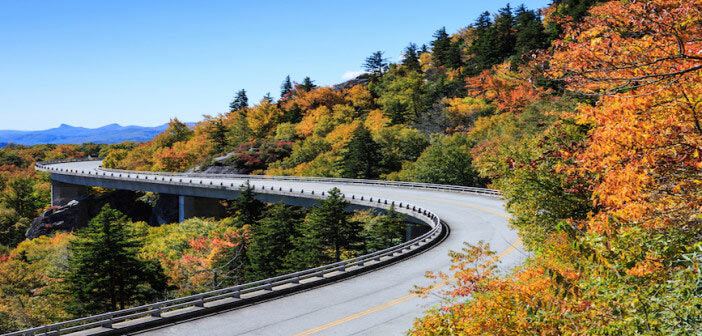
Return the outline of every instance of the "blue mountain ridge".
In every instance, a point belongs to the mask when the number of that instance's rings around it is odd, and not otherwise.
[[[30,145],[43,144],[67,144],[96,143],[111,144],[126,141],[144,142],[152,139],[153,137],[167,129],[168,124],[165,124],[153,127],[135,126],[123,126],[115,123],[96,128],[91,128],[77,127],[65,124],[62,124],[58,127],[45,130],[32,131],[0,130],[0,148],[10,144]],[[186,123],[191,127],[195,123]]]

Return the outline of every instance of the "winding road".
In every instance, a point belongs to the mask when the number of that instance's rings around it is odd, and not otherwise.
[[[257,186],[313,190],[319,194],[336,186],[346,195],[362,195],[385,198],[418,205],[437,214],[450,228],[450,234],[438,245],[401,261],[339,281],[234,309],[138,332],[149,335],[393,335],[401,335],[411,328],[414,319],[421,316],[423,312],[439,302],[438,297],[421,298],[409,293],[415,285],[426,286],[432,282],[424,277],[426,271],[448,271],[450,264],[448,250],[460,250],[465,242],[485,241],[498,253],[500,269],[506,271],[520,264],[526,257],[516,233],[508,224],[503,201],[499,198],[448,191],[410,188],[393,186],[349,184],[322,182],[277,180],[250,180]],[[86,161],[52,164],[52,178],[58,177],[57,169],[91,172],[92,176],[99,172],[100,161]],[[210,178],[201,178],[205,183],[242,185],[244,179],[218,176]],[[159,177],[143,171],[142,178],[151,176],[152,181]]]

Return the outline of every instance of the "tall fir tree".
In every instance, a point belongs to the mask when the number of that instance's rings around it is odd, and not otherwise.
[[[383,75],[388,70],[389,66],[386,58],[383,57],[383,51],[376,51],[366,58],[364,65],[364,69],[374,77],[379,77]]]
[[[514,50],[516,42],[515,29],[515,22],[511,6],[508,3],[504,8],[500,9],[494,21],[493,27],[497,36],[495,47],[498,52],[498,57],[494,60],[494,64],[500,63],[506,58],[514,54]]]
[[[419,53],[417,45],[411,42],[406,48],[403,55],[402,65],[406,67],[410,71],[414,71],[421,72],[421,68],[419,60]]]
[[[311,80],[310,77],[306,77],[302,80],[304,81],[296,87],[303,91],[308,92],[316,88],[318,86],[313,83],[315,82]]]
[[[446,31],[445,27],[443,27],[436,31],[433,36],[434,40],[431,42],[432,46],[432,60],[437,66],[446,65],[446,64],[451,47],[451,41],[449,36]]]
[[[550,42],[538,13],[532,10],[527,10],[525,6],[521,5],[515,12],[515,25],[516,31],[515,48],[515,55],[520,56],[534,50],[547,48]]]
[[[143,244],[127,226],[127,219],[123,214],[106,204],[97,216],[90,221],[87,227],[76,232],[76,238],[70,242],[67,272],[63,275],[64,291],[70,299],[69,311],[78,316],[122,309],[135,304],[145,303],[162,295],[167,288],[166,278],[160,265],[154,261],[145,261],[137,258]]]
[[[501,61],[500,51],[497,47],[498,43],[498,36],[491,20],[489,12],[483,12],[473,25],[475,33],[475,38],[468,49],[468,51],[472,56],[468,65],[469,71],[469,75],[476,75],[495,64]]]
[[[235,222],[238,227],[255,224],[261,217],[265,209],[265,203],[262,202],[256,199],[254,189],[247,180],[245,184],[241,185],[239,198],[233,200],[228,208],[228,213],[235,218]]]
[[[235,96],[234,100],[230,103],[229,108],[230,106],[230,112],[232,112],[240,110],[248,107],[248,98],[245,89],[242,89],[235,94]]]
[[[227,151],[229,145],[227,137],[228,133],[228,129],[224,124],[222,118],[215,118],[209,125],[207,132],[208,137],[213,145],[211,154],[215,155],[223,153]]]
[[[267,92],[262,99],[267,102],[273,104],[274,102],[274,100],[270,92]]]
[[[351,214],[344,209],[350,204],[338,188],[334,188],[328,192],[328,197],[324,200],[320,201],[318,206],[311,209],[305,220],[304,226],[305,230],[304,234],[310,238],[307,242],[314,242],[319,245],[315,247],[308,243],[305,247],[311,249],[308,255],[314,258],[312,261],[318,264],[340,261],[343,252],[347,252],[354,253],[360,250],[362,241],[361,232],[362,228],[360,223],[351,220]],[[328,255],[325,251],[331,251],[333,255]]]
[[[378,217],[376,221],[369,227],[364,230],[364,239],[367,252],[373,252],[396,245],[402,242],[405,239],[406,225],[404,221],[405,216],[397,211],[393,204],[385,215]]]
[[[253,281],[287,273],[295,269],[287,269],[285,265],[285,258],[290,252],[294,250],[294,242],[298,237],[297,229],[300,225],[304,216],[304,210],[298,210],[293,207],[287,206],[281,202],[270,207],[266,210],[264,216],[252,227],[248,253],[249,265],[247,272],[247,276],[248,280]]]
[[[281,95],[280,93],[281,100],[287,99],[292,91],[293,90],[293,86],[289,74],[285,79],[281,85]]]
[[[374,141],[370,132],[365,126],[361,125],[355,129],[347,144],[344,146],[341,157],[337,164],[341,177],[348,178],[368,179],[377,178],[379,175],[381,158],[380,155],[380,146]]]

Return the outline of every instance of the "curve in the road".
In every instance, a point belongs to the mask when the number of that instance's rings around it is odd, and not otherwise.
[[[448,250],[461,250],[464,241],[475,242],[482,240],[489,243],[493,249],[502,252],[496,257],[501,261],[500,268],[509,269],[521,262],[525,256],[519,250],[520,242],[515,231],[509,228],[502,199],[446,190],[396,185],[345,183],[341,180],[266,179],[255,180],[256,186],[283,190],[292,188],[316,191],[316,196],[336,186],[345,194],[389,199],[406,204],[411,203],[441,218],[451,229],[451,235],[445,238],[441,244],[403,261],[390,264],[371,272],[327,284],[323,286],[250,305],[243,309],[230,310],[145,331],[149,334],[162,335],[223,335],[244,334],[259,335],[318,334],[351,335],[359,334],[386,335],[401,334],[410,328],[413,320],[439,301],[437,297],[421,300],[408,292],[416,285],[424,286],[432,282],[424,277],[426,271],[447,271],[450,265]],[[60,178],[61,173],[94,179],[104,172],[96,161],[58,163],[37,168],[50,172],[53,178]],[[242,177],[217,176],[212,178],[200,177],[203,183],[239,185],[245,181]],[[140,172],[142,182],[158,183],[164,176],[156,173]]]

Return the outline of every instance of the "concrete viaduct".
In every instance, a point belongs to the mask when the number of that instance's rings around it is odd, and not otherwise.
[[[268,202],[284,201],[289,204],[308,206],[325,197],[323,193],[337,186],[352,203],[352,207],[386,209],[393,204],[415,221],[434,227],[423,239],[365,259],[352,260],[347,263],[284,277],[229,290],[226,300],[242,302],[234,309],[214,310],[206,314],[185,314],[186,318],[167,319],[173,312],[162,313],[158,305],[145,308],[151,315],[140,320],[123,322],[127,329],[121,329],[111,323],[93,322],[95,329],[83,330],[81,334],[119,334],[125,331],[155,335],[400,335],[412,327],[412,320],[440,301],[437,297],[421,299],[409,292],[416,285],[424,286],[432,282],[424,277],[426,271],[448,271],[451,262],[447,254],[450,250],[460,250],[465,242],[486,241],[498,254],[499,268],[506,271],[520,264],[526,256],[520,249],[521,243],[515,231],[509,227],[503,201],[490,190],[463,187],[439,186],[411,183],[308,178],[161,173],[108,170],[100,167],[101,161],[38,163],[37,169],[51,173],[52,183],[52,203],[59,205],[79,196],[86,186],[157,192],[179,198],[179,219],[206,214],[216,199],[231,199],[238,196],[238,187],[247,180],[255,187],[258,199]],[[215,306],[213,302],[205,304],[191,304],[190,312]],[[263,299],[246,301],[247,295]],[[62,324],[44,330],[61,329]],[[23,334],[41,333],[38,329]],[[216,298],[225,296],[218,292]],[[290,289],[297,286],[304,290]],[[282,295],[273,295],[277,290]],[[79,322],[88,323],[96,319]],[[128,327],[140,323],[139,327]]]

